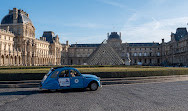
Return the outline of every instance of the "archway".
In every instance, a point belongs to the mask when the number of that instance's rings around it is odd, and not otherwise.
[[[15,55],[15,64],[17,64],[17,57]]]
[[[4,55],[1,56],[2,60],[2,63],[0,64],[4,65],[5,64]]]
[[[9,65],[9,56],[7,55],[5,59],[5,65]]]
[[[21,64],[21,57],[19,55],[19,64]]]
[[[11,56],[10,60],[10,64],[13,65],[13,57]]]

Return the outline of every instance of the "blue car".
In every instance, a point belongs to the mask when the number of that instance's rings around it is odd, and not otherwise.
[[[70,67],[57,67],[53,68],[45,75],[40,84],[40,89],[47,89],[53,91],[60,89],[64,89],[79,88],[90,88],[91,91],[94,91],[98,89],[98,87],[100,87],[102,86],[100,82],[100,78],[94,75],[88,74],[81,74],[77,69]]]

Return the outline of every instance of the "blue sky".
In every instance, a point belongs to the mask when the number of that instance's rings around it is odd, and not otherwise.
[[[123,42],[161,42],[161,39],[164,38],[166,42],[170,40],[170,36],[171,32],[175,32],[177,27],[187,27],[188,19],[188,6],[187,8],[188,0],[125,0],[0,0],[0,21],[6,15],[8,14],[8,10],[15,8],[22,9],[28,13],[36,29],[36,37],[38,38],[42,35],[43,31],[53,31],[58,34],[62,43],[65,43],[66,40],[73,44],[77,42],[78,43],[100,43],[107,38],[107,33],[113,31],[122,32],[122,38]]]

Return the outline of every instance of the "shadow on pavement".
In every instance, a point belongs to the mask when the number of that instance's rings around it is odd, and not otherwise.
[[[88,90],[80,89],[65,89],[67,90],[62,90],[52,91],[54,92],[47,90],[41,90],[43,91],[37,90],[33,90],[23,91],[19,91],[5,92],[0,92],[0,96],[13,95],[31,95],[35,94],[50,93],[71,93],[84,92]]]
[[[39,91],[35,90],[31,91],[20,91],[6,92],[0,92],[0,96],[11,95],[30,95],[39,93]]]

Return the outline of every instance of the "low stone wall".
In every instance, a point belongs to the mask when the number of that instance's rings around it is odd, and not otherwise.
[[[177,75],[184,75],[188,74],[186,70],[184,71],[150,71],[152,72],[148,71],[139,71],[123,72],[98,72],[92,73],[88,72],[85,74],[92,74],[102,78],[117,78],[134,77],[139,77],[156,76],[160,76]],[[14,74],[0,74],[0,81],[10,81],[27,80],[42,80],[43,76],[44,78],[45,73],[16,73]]]
[[[27,80],[42,80],[43,76],[44,78],[45,73],[36,74],[34,73],[25,73],[27,74],[23,73],[17,73],[13,74],[0,74],[0,81],[12,81]]]

